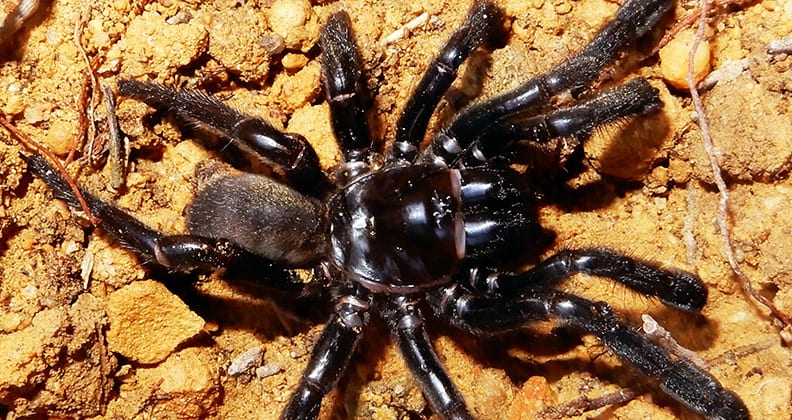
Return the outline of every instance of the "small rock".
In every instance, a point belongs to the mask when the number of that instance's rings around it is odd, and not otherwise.
[[[788,101],[782,97],[769,94],[767,90],[750,75],[744,74],[730,81],[717,83],[704,99],[704,105],[707,110],[711,134],[719,150],[717,157],[720,168],[724,177],[730,180],[771,182],[786,173],[792,168],[792,138],[788,135],[792,130],[792,121],[787,115],[779,111],[788,108]],[[694,131],[689,136],[695,147],[692,151],[691,162],[699,179],[708,183],[714,182],[708,158],[699,136]]]
[[[121,60],[124,74],[130,77],[139,77],[151,75],[156,75],[158,81],[167,81],[178,69],[195,61],[206,51],[209,44],[209,36],[204,26],[198,21],[194,19],[185,24],[171,25],[166,24],[166,17],[157,13],[149,11],[145,11],[131,20],[124,36],[107,53],[108,61],[112,62],[116,59]]]
[[[290,53],[285,55],[281,60],[281,63],[286,70],[292,72],[297,71],[305,67],[308,62],[306,55]]]
[[[783,38],[778,39],[770,41],[767,46],[767,52],[772,55],[783,54],[788,54],[792,53],[792,34]]]
[[[179,344],[200,332],[204,324],[204,320],[194,313],[179,299],[167,290],[161,283],[154,281],[138,281],[122,288],[111,294],[108,303],[109,328],[107,334],[108,349],[130,359],[144,364],[159,363],[169,356]]]
[[[242,353],[233,360],[229,366],[227,371],[230,376],[238,376],[248,371],[262,361],[263,351],[260,347],[254,347]]]
[[[44,370],[57,359],[52,360],[53,353],[57,354],[57,350],[49,348],[58,332],[66,322],[66,315],[63,311],[45,309],[34,316],[31,326],[18,331],[0,336],[0,352],[4,356],[0,358],[0,395],[4,400],[9,395],[14,395],[11,391],[30,385],[27,381],[35,375],[41,375]]]
[[[687,77],[689,70],[689,54],[695,38],[695,32],[691,30],[680,31],[680,33],[659,51],[660,61],[660,73],[664,80],[670,85],[678,89],[688,89]],[[694,80],[697,83],[709,73],[711,64],[711,47],[709,41],[703,40],[698,45],[694,59]]]
[[[216,407],[221,395],[219,383],[219,372],[217,371],[214,358],[206,348],[189,347],[169,356],[163,363],[152,368],[138,368],[134,386],[122,387],[119,400],[126,403],[135,398],[135,394],[144,390],[157,402],[148,407],[146,412],[151,418],[170,419],[206,419]],[[132,409],[120,403],[115,409],[120,411]],[[106,417],[122,416],[111,411]]]
[[[334,136],[330,122],[329,108],[326,103],[316,105],[309,105],[296,109],[289,121],[287,131],[302,134],[311,144],[315,149],[320,157],[320,163],[323,168],[330,168],[340,163],[340,151],[336,142],[321,141],[324,139],[331,138]]]
[[[59,156],[66,156],[71,149],[71,144],[74,138],[74,133],[78,132],[76,124],[69,120],[56,117],[52,118],[50,127],[47,131],[44,141],[47,145],[50,151]]]
[[[283,368],[281,365],[274,363],[268,363],[263,366],[256,368],[255,373],[257,378],[265,378],[273,375],[283,370]]]
[[[552,390],[544,377],[536,376],[529,378],[522,386],[519,397],[515,398],[508,408],[506,413],[509,420],[519,420],[536,418],[538,414],[548,406],[552,406],[555,402],[555,397]]]
[[[745,58],[738,60],[727,60],[718,68],[709,73],[700,85],[700,88],[705,89],[710,89],[718,83],[728,82],[733,80],[740,76],[745,71],[749,69],[749,59]]]
[[[295,110],[311,103],[321,92],[321,82],[320,84],[321,72],[319,66],[315,65],[310,65],[303,68],[291,77],[281,77],[277,78],[273,86],[273,90],[278,90],[282,99],[281,105],[284,110]]]
[[[202,12],[203,19],[209,22],[208,27],[210,40],[208,53],[224,67],[249,82],[260,83],[267,79],[270,69],[272,54],[267,48],[262,48],[261,42],[270,32],[266,31],[267,25],[265,17],[262,13],[256,12],[254,8],[229,8],[229,9],[206,11]]]
[[[287,48],[306,52],[313,46],[318,38],[319,30],[319,25],[316,17],[313,13],[309,0],[276,0],[270,8],[268,21],[272,31],[282,37]]]

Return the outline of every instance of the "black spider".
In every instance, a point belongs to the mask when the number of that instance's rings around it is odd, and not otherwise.
[[[319,279],[334,308],[297,387],[283,411],[282,418],[315,418],[322,399],[338,383],[372,314],[382,317],[433,410],[442,418],[471,418],[465,403],[434,351],[423,320],[426,310],[471,334],[492,334],[552,318],[596,336],[622,360],[653,380],[665,393],[696,412],[713,419],[744,419],[750,417],[741,399],[721,386],[711,375],[684,358],[675,357],[618,320],[607,303],[591,301],[556,289],[557,284],[576,272],[609,277],[642,294],[659,298],[667,305],[686,311],[699,311],[705,303],[708,290],[697,276],[635,259],[601,248],[562,251],[525,272],[511,274],[498,271],[499,263],[516,245],[537,240],[540,228],[535,219],[536,199],[515,171],[492,160],[506,161],[505,153],[515,141],[543,142],[557,137],[584,137],[595,127],[620,118],[645,114],[662,107],[657,91],[639,77],[588,100],[543,114],[539,113],[556,94],[589,85],[626,45],[648,32],[673,5],[673,0],[629,0],[585,48],[543,75],[532,78],[517,89],[465,108],[421,149],[429,118],[468,55],[502,26],[502,11],[491,3],[479,0],[430,66],[410,98],[396,127],[396,137],[383,157],[374,152],[365,116],[360,58],[351,33],[349,18],[343,11],[331,16],[321,32],[323,81],[337,139],[345,160],[332,174],[323,174],[312,146],[299,135],[281,133],[262,120],[247,116],[200,92],[171,90],[156,83],[119,81],[119,93],[172,113],[189,126],[214,134],[251,157],[263,161],[283,178],[284,183],[257,174],[221,172],[208,177],[187,211],[187,235],[166,236],[146,226],[114,205],[83,192],[89,207],[104,231],[147,263],[178,271],[239,267],[257,259],[256,273],[271,287],[296,293],[307,292],[292,276],[290,269],[319,267]],[[77,199],[67,184],[39,155],[28,158],[29,168],[47,183],[56,196],[77,207]]]

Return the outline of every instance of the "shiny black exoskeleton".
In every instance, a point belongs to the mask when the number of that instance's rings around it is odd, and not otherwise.
[[[463,109],[422,148],[429,118],[467,56],[502,26],[502,11],[488,1],[476,1],[466,19],[429,66],[401,114],[395,138],[383,156],[374,151],[366,121],[362,69],[346,13],[331,15],[321,33],[323,82],[336,136],[345,160],[332,174],[324,174],[312,147],[301,135],[281,133],[264,121],[238,112],[203,92],[169,89],[154,83],[126,80],[118,83],[119,93],[172,113],[188,127],[220,137],[223,150],[229,145],[245,156],[271,166],[281,179],[207,166],[201,170],[202,186],[187,211],[187,235],[165,235],[148,227],[114,205],[83,192],[90,209],[102,229],[146,263],[180,271],[226,268],[256,260],[255,272],[272,288],[295,293],[311,293],[289,275],[293,268],[320,268],[318,278],[335,308],[312,352],[310,361],[281,417],[289,419],[316,418],[322,400],[338,383],[371,316],[383,317],[405,360],[433,410],[442,418],[471,419],[463,398],[435,354],[422,315],[427,310],[466,332],[487,335],[553,319],[594,335],[617,356],[656,383],[663,392],[697,413],[712,419],[748,419],[744,403],[703,369],[651,342],[616,317],[606,303],[593,302],[558,289],[556,285],[576,272],[611,278],[636,291],[684,311],[699,311],[706,302],[707,288],[694,274],[667,269],[602,248],[565,250],[519,274],[498,272],[514,247],[537,240],[540,229],[536,219],[537,197],[514,170],[502,164],[512,143],[520,141],[542,142],[559,137],[585,137],[596,127],[611,121],[655,111],[662,106],[656,90],[644,79],[636,78],[589,100],[541,114],[553,96],[589,85],[624,47],[650,30],[673,5],[673,0],[628,0],[585,48],[546,73],[532,78],[516,89]],[[28,158],[29,168],[48,184],[55,196],[77,207],[75,193],[39,155]]]
[[[452,169],[443,164],[429,164],[409,165],[394,163],[377,171],[360,176],[329,200],[331,234],[329,263],[344,276],[353,280],[375,293],[414,293],[451,282],[463,259],[471,260],[478,256],[499,255],[503,247],[536,233],[540,227],[527,218],[529,197],[507,181],[515,176],[506,170]]]

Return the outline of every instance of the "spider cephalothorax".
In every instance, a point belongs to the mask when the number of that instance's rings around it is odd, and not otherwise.
[[[497,271],[512,248],[537,240],[536,197],[513,169],[503,163],[510,145],[520,141],[543,142],[556,137],[586,137],[593,128],[617,119],[653,112],[662,106],[656,90],[643,78],[634,79],[577,104],[540,114],[555,95],[590,84],[625,46],[650,30],[672,6],[674,0],[628,0],[593,40],[577,54],[516,89],[463,109],[422,148],[429,118],[467,56],[502,26],[502,12],[492,3],[477,0],[466,19],[429,66],[409,100],[396,127],[396,137],[382,155],[375,151],[366,122],[360,58],[352,36],[349,17],[343,11],[330,16],[321,33],[323,82],[336,136],[345,161],[329,175],[322,172],[312,146],[300,135],[280,133],[266,122],[234,110],[208,95],[196,91],[174,90],[154,83],[125,80],[118,83],[119,94],[171,112],[191,127],[216,135],[248,157],[262,161],[283,177],[277,181],[258,174],[219,171],[208,177],[187,210],[187,235],[168,236],[153,230],[110,203],[84,192],[88,206],[104,231],[148,263],[180,271],[225,268],[255,260],[261,281],[275,288],[306,294],[302,283],[291,281],[290,269],[315,267],[334,309],[298,385],[282,414],[283,418],[316,418],[323,397],[335,387],[372,316],[383,318],[434,412],[444,418],[471,418],[465,402],[435,353],[423,322],[426,311],[471,334],[490,334],[552,319],[595,335],[617,356],[657,383],[661,390],[690,409],[712,419],[748,419],[748,412],[739,398],[690,361],[672,355],[618,320],[607,304],[589,301],[554,287],[575,272],[610,277],[632,289],[684,311],[699,311],[705,303],[708,291],[699,277],[600,248],[562,251],[529,270],[513,274]],[[76,195],[40,156],[27,159],[32,170],[47,183],[57,197],[77,206]]]

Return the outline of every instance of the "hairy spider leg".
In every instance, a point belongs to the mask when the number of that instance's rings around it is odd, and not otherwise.
[[[428,148],[422,151],[418,158],[418,162],[433,161],[438,159],[453,165],[461,153],[474,143],[490,126],[517,114],[535,114],[540,106],[547,104],[552,97],[567,90],[584,87],[596,79],[602,69],[615,59],[616,54],[638,38],[646,34],[673,5],[674,0],[628,0],[618,9],[614,18],[599,31],[592,41],[576,54],[544,74],[532,78],[519,87],[513,90],[467,107],[457,114],[448,126],[443,128],[434,138]]]
[[[256,262],[256,275],[266,279],[265,286],[284,291],[295,292],[302,290],[301,284],[291,271],[279,263],[267,260],[250,252],[228,240],[197,235],[165,235],[145,225],[133,216],[109,202],[102,200],[80,188],[80,192],[85,199],[91,212],[99,220],[98,227],[123,247],[136,255],[142,263],[171,271],[188,272],[195,270],[207,271],[217,269],[244,270],[252,260]],[[56,170],[39,153],[29,156],[22,156],[26,161],[29,169],[49,187],[55,198],[62,199],[71,207],[79,208],[79,203],[72,189]]]
[[[395,138],[388,155],[388,159],[413,161],[424,137],[431,116],[440,100],[456,77],[458,68],[474,50],[501,27],[503,20],[503,12],[495,5],[488,1],[476,1],[461,26],[454,32],[440,51],[427,67],[421,79],[414,89],[406,104],[396,125]]]
[[[478,141],[474,142],[461,157],[465,167],[480,166],[492,158],[501,155],[515,142],[525,140],[540,143],[556,138],[571,138],[586,139],[596,127],[633,116],[644,115],[662,108],[663,104],[658,97],[658,91],[642,78],[637,78],[603,92],[591,99],[574,105],[531,117],[520,119],[504,119],[487,128]]]
[[[737,395],[723,388],[718,381],[707,372],[686,359],[673,357],[663,348],[650,341],[617,319],[608,303],[595,302],[563,292],[545,289],[536,292],[528,291],[512,296],[482,296],[468,292],[462,286],[452,286],[435,293],[430,301],[435,311],[454,325],[473,334],[487,334],[521,328],[532,323],[553,319],[578,328],[595,336],[623,361],[658,383],[663,392],[692,410],[710,419],[725,420],[746,420],[750,418],[746,407]]]
[[[318,156],[313,148],[303,136],[293,133],[283,133],[262,119],[247,115],[225,104],[213,97],[203,92],[192,90],[175,90],[157,83],[128,80],[121,80],[117,83],[119,95],[139,100],[156,109],[175,115],[182,124],[217,136],[225,141],[216,145],[220,149],[230,145],[282,172],[288,182],[301,192],[317,195],[326,190],[329,184],[319,164]],[[205,147],[210,146],[204,142]]]
[[[350,19],[347,13],[342,11],[331,15],[321,30],[319,43],[322,53],[321,67],[326,97],[330,109],[333,131],[343,153],[346,162],[365,161],[370,151],[372,144],[364,104],[366,92],[360,54],[352,34]]]
[[[658,297],[664,305],[688,312],[699,312],[706,303],[708,293],[705,285],[699,277],[686,271],[664,269],[655,263],[629,257],[612,250],[603,248],[564,249],[529,270],[518,274],[475,272],[471,282],[476,288],[492,295],[513,295],[543,287],[553,287],[576,273],[610,278],[647,297]]]

